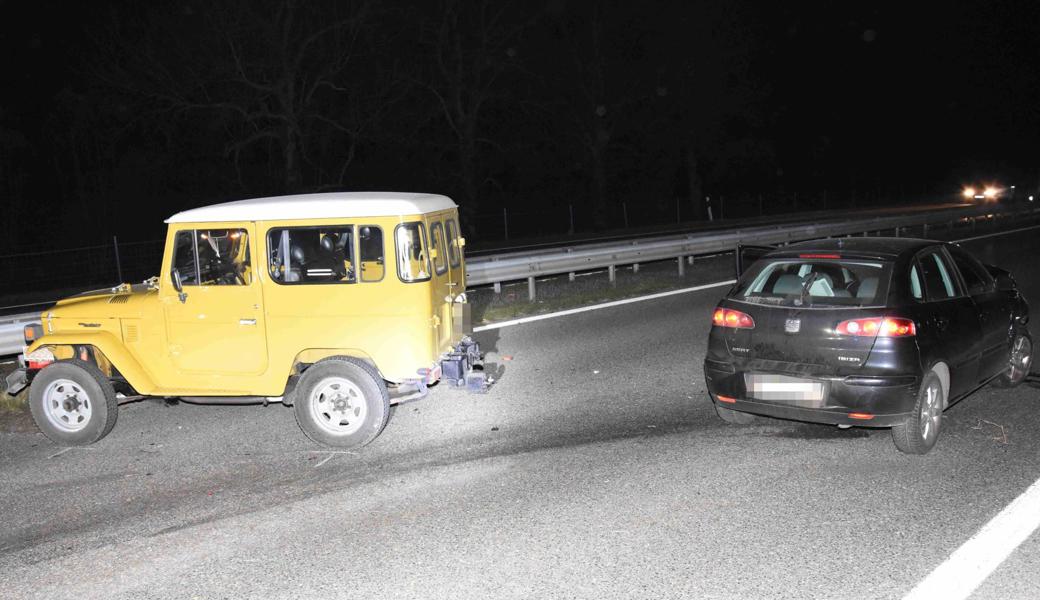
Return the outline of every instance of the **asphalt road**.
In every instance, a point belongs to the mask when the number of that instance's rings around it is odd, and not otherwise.
[[[218,407],[140,402],[123,405],[113,434],[90,448],[62,449],[36,434],[1,434],[0,441],[0,596],[7,598],[384,598],[900,598],[1040,476],[1040,389],[1026,385],[1010,391],[987,388],[946,412],[938,446],[924,458],[898,454],[887,432],[764,420],[751,427],[732,427],[717,420],[705,392],[700,364],[712,309],[721,291],[715,289],[479,333],[492,361],[505,368],[491,394],[479,397],[440,387],[427,399],[397,407],[380,439],[356,453],[337,453],[315,446],[299,432],[290,409],[282,407]],[[1040,598],[1040,536],[1032,534],[976,592],[978,598]],[[1014,270],[1027,295],[1040,303],[1039,242],[1036,230],[968,244],[986,259]]]

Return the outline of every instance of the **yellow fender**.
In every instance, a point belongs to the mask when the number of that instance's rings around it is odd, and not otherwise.
[[[147,395],[157,388],[151,375],[144,369],[136,358],[126,350],[125,344],[108,331],[85,332],[70,334],[64,334],[60,333],[45,335],[31,345],[26,350],[26,354],[42,347],[88,345],[103,355],[104,359],[111,363],[134,389],[140,394]]]
[[[366,362],[374,368],[381,374],[378,366],[372,357],[359,349],[335,348],[311,348],[303,350],[296,355],[293,361],[293,373],[298,373],[297,367],[301,363],[315,363],[325,358],[336,356],[347,356],[359,359]]]

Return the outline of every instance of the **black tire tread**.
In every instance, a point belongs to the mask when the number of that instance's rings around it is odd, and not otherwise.
[[[941,419],[938,433],[930,444],[926,443],[920,434],[920,417],[921,405],[925,397],[924,391],[928,383],[934,380],[938,383],[941,391],[945,394],[938,376],[934,371],[929,371],[923,379],[910,417],[904,422],[892,427],[891,431],[893,442],[899,451],[906,454],[921,455],[928,453],[934,446],[942,432]]]
[[[108,435],[115,426],[118,416],[118,404],[113,385],[103,373],[92,363],[76,359],[68,359],[55,362],[40,372],[33,381],[33,387],[40,381],[40,377],[49,369],[58,366],[73,366],[79,368],[99,387],[105,407],[105,420],[101,429],[97,431],[95,435],[82,437],[81,439],[62,437],[56,437],[50,433],[46,427],[39,425],[47,422],[47,416],[39,413],[42,408],[34,399],[32,387],[30,391],[30,409],[37,426],[46,437],[56,443],[69,446],[83,446],[93,444]],[[50,372],[48,377],[55,372]],[[67,377],[72,379],[71,375]]]
[[[294,414],[298,424],[305,435],[313,441],[319,444],[344,448],[349,447],[360,447],[371,443],[382,431],[388,422],[390,413],[389,394],[386,384],[376,369],[366,361],[354,357],[344,356],[332,356],[321,360],[315,363],[303,372],[294,390]],[[305,417],[301,418],[300,412],[304,410],[306,393],[310,386],[313,375],[308,378],[308,373],[314,373],[323,366],[331,364],[340,363],[357,368],[370,377],[379,395],[383,408],[381,418],[377,426],[369,430],[367,435],[349,438],[345,440],[327,438],[317,431],[312,431]]]

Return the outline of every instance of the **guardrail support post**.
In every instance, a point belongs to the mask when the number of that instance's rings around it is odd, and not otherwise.
[[[495,282],[493,285],[495,295],[496,294],[500,294],[502,290],[502,286],[501,282]]]
[[[922,237],[927,239],[928,235],[928,225],[929,224],[925,223],[922,226]]]
[[[685,257],[679,256],[677,260],[678,266],[678,276],[683,277],[685,273],[685,262],[684,264]]]
[[[533,302],[536,298],[536,285],[534,276],[528,276],[528,290],[529,300]]]
[[[639,269],[639,263],[633,263],[632,268],[632,272],[634,273],[638,273]]]
[[[576,273],[574,272],[569,272],[568,276],[570,282],[574,282],[576,278]]]
[[[614,283],[616,282],[616,265],[609,265],[608,270],[608,276],[609,282]]]

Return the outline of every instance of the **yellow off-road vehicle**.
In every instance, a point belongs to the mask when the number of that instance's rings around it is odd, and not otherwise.
[[[465,293],[464,239],[460,235],[457,205],[444,195],[370,193],[330,193],[243,200],[188,210],[169,218],[161,275],[139,284],[121,286],[64,299],[42,314],[41,323],[28,326],[21,368],[7,378],[9,394],[28,386],[31,411],[37,425],[52,441],[67,445],[93,444],[115,425],[120,398],[143,397],[180,398],[194,402],[246,404],[278,401],[293,405],[299,425],[312,440],[332,446],[358,446],[372,441],[386,425],[391,402],[420,397],[439,379],[477,391],[487,390],[479,346],[469,336],[469,308]]]

